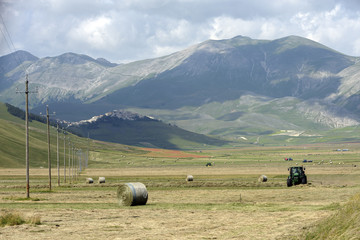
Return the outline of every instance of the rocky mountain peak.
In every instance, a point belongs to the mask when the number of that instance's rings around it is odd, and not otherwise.
[[[71,52],[67,52],[69,53],[65,53],[57,57],[55,57],[57,61],[61,64],[67,64],[76,65],[83,64],[89,61],[95,61],[94,59],[88,56],[80,54],[76,54]]]
[[[135,113],[129,111],[121,110],[114,110],[104,114],[92,117],[91,119],[86,120],[82,120],[78,122],[74,122],[69,125],[72,126],[76,126],[89,124],[93,124],[98,122],[122,120],[124,121],[128,121],[149,120],[155,120],[155,119],[151,117],[145,116]]]
[[[28,61],[33,62],[38,60],[39,58],[26,51],[20,50],[7,55],[5,55],[0,57],[0,74],[8,72],[12,70],[20,65],[24,62]]]
[[[103,114],[107,117],[116,118],[124,120],[129,120],[131,121],[143,118],[147,118],[145,116],[139,115],[139,114],[128,111],[120,110],[116,110]]]

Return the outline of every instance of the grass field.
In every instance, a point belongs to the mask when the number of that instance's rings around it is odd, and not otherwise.
[[[273,146],[261,137],[259,145],[249,144],[241,144],[237,147],[229,148],[182,151],[132,147],[118,144],[89,140],[72,135],[67,135],[77,148],[81,148],[84,154],[89,147],[88,167],[77,176],[69,175],[68,162],[68,145],[66,145],[66,183],[63,174],[63,139],[60,139],[60,176],[61,184],[57,187],[56,150],[56,130],[51,128],[52,191],[48,190],[46,126],[35,121],[30,123],[30,199],[26,198],[24,126],[23,121],[8,114],[4,105],[0,104],[0,214],[1,218],[0,239],[204,239],[359,239],[360,225],[360,143],[349,142],[304,144],[296,146],[286,146],[279,144]],[[124,207],[118,205],[116,193],[118,184],[128,182],[143,182],[147,187],[149,198],[145,206]],[[309,184],[286,188],[287,168],[294,165],[305,165]],[[349,140],[353,140],[357,133],[349,129],[348,134]],[[268,182],[259,182],[258,177],[264,174],[268,177]],[[106,184],[100,184],[96,182],[99,177],[106,177]],[[86,184],[85,179],[90,177],[95,180],[95,184]],[[189,174],[194,176],[194,182],[184,181]],[[12,227],[10,221],[23,223]],[[342,137],[334,132],[334,140]],[[290,157],[295,160],[290,162],[283,160]],[[206,163],[211,163],[213,167],[206,167]],[[84,155],[82,155],[82,166],[84,166]],[[302,163],[304,159],[312,162]],[[345,149],[349,151],[336,151]]]
[[[57,172],[53,168],[53,191],[48,191],[47,169],[36,167],[30,168],[30,199],[25,199],[25,168],[0,168],[0,204],[1,214],[10,213],[20,213],[26,219],[35,217],[41,221],[40,225],[28,224],[0,227],[0,239],[194,239],[314,239],[317,235],[321,239],[357,239],[360,228],[359,221],[351,222],[337,231],[328,231],[337,227],[326,225],[328,218],[336,226],[340,226],[346,216],[341,218],[341,213],[351,206],[351,199],[358,199],[360,191],[360,143],[306,145],[295,147],[265,147],[241,148],[187,152],[165,150],[132,148],[120,145],[95,142],[90,152],[89,168],[85,169],[72,183],[64,183],[61,170],[61,183],[59,187],[55,185]],[[145,206],[124,207],[117,204],[116,190],[118,185],[127,182],[143,182],[147,187],[149,198]],[[296,186],[290,188],[286,187],[287,167],[298,164],[305,166],[309,184]],[[264,173],[268,178],[268,182],[259,182],[258,177]],[[194,176],[194,182],[184,181],[188,173]],[[95,184],[85,184],[86,177],[93,177]],[[98,184],[97,179],[101,176],[106,178],[106,184]],[[291,162],[284,161],[284,157],[291,157],[295,160]],[[312,163],[302,163],[302,159],[312,160]],[[213,163],[213,167],[204,167],[207,162]],[[349,151],[333,151],[337,149],[349,149]],[[358,214],[351,218],[360,218]]]

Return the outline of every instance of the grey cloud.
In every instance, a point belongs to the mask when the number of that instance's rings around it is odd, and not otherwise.
[[[272,1],[264,0],[148,0],[54,0],[44,1],[28,0],[10,1],[0,0],[1,12],[8,27],[16,48],[27,50],[40,57],[58,55],[65,52],[74,52],[87,54],[93,57],[104,57],[111,61],[119,62],[137,60],[165,55],[211,38],[229,38],[238,35],[246,35],[253,38],[262,38],[273,39],[292,34],[312,38],[339,51],[352,55],[360,55],[360,50],[356,43],[360,42],[360,26],[355,23],[360,22],[360,2],[355,0],[342,1],[338,0],[276,0]],[[0,56],[9,51],[3,39],[0,39]],[[331,13],[337,6],[341,12],[329,17],[325,14]],[[333,31],[340,35],[334,37]]]

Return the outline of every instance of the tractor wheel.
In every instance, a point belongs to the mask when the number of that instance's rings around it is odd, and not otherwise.
[[[291,179],[287,179],[287,187],[291,187],[293,185]]]
[[[302,184],[307,184],[307,179],[306,174],[302,179]]]

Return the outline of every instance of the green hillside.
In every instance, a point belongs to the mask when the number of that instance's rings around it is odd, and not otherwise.
[[[98,128],[90,129],[86,127],[80,128],[70,128],[69,130],[86,137],[89,132],[92,139],[129,145],[147,147],[157,147],[177,149],[182,149],[207,148],[209,145],[214,146],[222,146],[228,142],[221,140],[190,132],[169,124],[153,120],[155,121],[123,121],[123,125],[119,124],[100,123]],[[0,102],[0,168],[20,168],[25,167],[25,124],[23,119],[14,116],[9,113],[6,105]],[[34,120],[29,122],[29,155],[30,167],[37,168],[48,167],[47,132],[46,124]],[[106,143],[98,143],[91,139],[91,151],[105,151],[111,149],[118,153],[124,149],[133,153],[143,152],[143,150],[135,148],[129,146],[125,147],[120,144],[110,145]],[[89,143],[87,139],[72,134],[66,135],[66,152],[68,148],[69,136],[76,148],[83,149],[87,149]],[[56,152],[57,146],[57,133],[55,128],[51,126],[51,156],[52,166],[56,168],[57,162],[57,156]],[[64,149],[64,134],[59,132],[59,159],[62,164],[64,157],[63,153]]]
[[[0,102],[0,168],[16,168],[25,167],[25,124],[23,120],[8,113],[6,105]],[[46,124],[35,121],[31,121],[29,124],[29,157],[30,167],[48,167],[48,158]],[[51,126],[51,137],[50,141],[51,145],[51,156],[52,166],[56,167],[57,158],[56,153],[57,144],[56,129]],[[78,148],[86,148],[86,140],[70,134],[68,135]],[[63,159],[63,144],[64,146],[63,134],[59,134],[59,141],[60,155],[59,160]]]
[[[145,117],[140,117],[132,120],[117,118],[119,117],[101,115],[96,121],[78,124],[71,124],[68,129],[77,135],[86,137],[90,133],[91,138],[97,140],[124,144],[133,146],[172,149],[199,149],[211,147],[220,147],[229,144],[229,141],[227,141],[188,131],[171,124],[168,124],[158,120]]]

